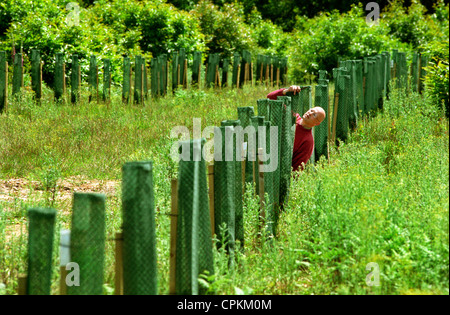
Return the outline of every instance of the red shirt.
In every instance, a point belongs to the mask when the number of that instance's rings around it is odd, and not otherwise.
[[[303,170],[303,166],[302,163],[306,164],[310,158],[313,152],[314,148],[314,140],[312,134],[312,129],[308,129],[304,128],[301,124],[302,117],[297,113],[295,113],[296,119],[296,125],[294,141],[293,149],[292,166],[294,172],[300,169]],[[279,89],[268,94],[267,98],[274,100],[276,100],[278,96],[284,96],[282,92],[285,89]]]

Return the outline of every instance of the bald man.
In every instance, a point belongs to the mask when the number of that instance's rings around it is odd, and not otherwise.
[[[293,150],[292,165],[293,171],[303,170],[305,165],[312,155],[314,148],[314,140],[312,134],[312,128],[319,125],[325,118],[326,114],[323,108],[319,107],[315,107],[310,109],[301,117],[298,113],[294,113],[296,120],[296,126]],[[287,92],[292,92],[294,95],[300,92],[301,88],[298,86],[294,85],[287,88],[279,89],[268,94],[266,98],[276,100],[278,96],[286,96]]]

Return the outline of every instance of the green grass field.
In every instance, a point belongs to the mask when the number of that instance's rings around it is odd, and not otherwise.
[[[246,249],[236,255],[237,263],[233,270],[228,269],[228,259],[222,251],[215,250],[216,275],[213,282],[208,284],[210,293],[228,294],[449,294],[449,151],[448,120],[426,96],[393,91],[382,112],[362,119],[345,144],[331,149],[330,158],[311,165],[292,181],[289,203],[281,216],[276,239],[264,240],[258,228],[258,199],[248,190],[244,198]],[[35,105],[29,92],[23,93],[21,101],[11,101],[7,113],[0,116],[0,284],[0,293],[16,294],[18,274],[26,272],[27,208],[37,206],[50,206],[57,209],[57,231],[70,227],[73,191],[93,191],[107,193],[106,229],[107,239],[104,293],[112,293],[114,288],[114,235],[121,227],[121,167],[125,162],[135,160],[152,160],[154,164],[159,282],[159,294],[167,294],[169,281],[170,207],[171,179],[177,177],[177,166],[168,155],[176,139],[170,138],[170,130],[177,125],[187,126],[192,133],[193,118],[201,118],[202,127],[217,126],[225,119],[237,119],[237,107],[256,106],[256,100],[264,97],[272,89],[258,86],[235,90],[182,90],[158,100],[150,100],[144,105],[123,105],[118,91],[114,90],[110,104],[87,103],[85,96],[79,105],[57,104],[52,101],[50,91],[46,89],[41,105]],[[379,286],[369,286],[366,278],[372,269],[366,269],[369,263],[377,263],[380,273]],[[59,280],[58,237],[55,237],[55,266],[52,292],[57,294]]]

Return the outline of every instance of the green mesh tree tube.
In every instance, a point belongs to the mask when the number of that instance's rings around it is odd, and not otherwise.
[[[239,119],[241,123],[241,127],[245,130],[248,126],[251,126],[251,117],[254,116],[254,108],[251,106],[247,107],[238,107],[237,109],[238,115],[238,119]],[[249,158],[248,141],[248,134],[244,134],[244,142],[247,142],[247,150],[245,166],[245,182],[250,184],[253,180],[252,160],[251,162]]]
[[[262,82],[263,80],[263,70],[264,60],[264,56],[260,54],[259,53],[256,57],[256,74],[255,79],[256,77],[256,82]]]
[[[191,79],[192,85],[198,84],[201,73],[201,71],[202,53],[199,51],[195,51],[194,53],[192,67],[191,66],[192,74],[192,81]]]
[[[179,67],[179,56],[178,52],[174,51],[172,55],[172,88],[173,94],[178,87],[180,81],[179,70],[178,65]]]
[[[27,290],[27,294],[32,295],[51,295],[52,264],[53,245],[56,210],[48,208],[32,208],[28,210],[29,224],[28,257],[28,267]]]
[[[265,229],[269,236],[275,235],[275,226],[276,220],[274,210],[274,194],[273,185],[274,171],[268,171],[263,173],[264,179],[264,192],[266,197],[264,209],[265,221]],[[270,149],[271,142],[271,138],[270,129],[271,125],[270,121],[264,120],[265,134],[265,148],[264,153],[265,155],[263,165],[267,167],[271,163],[270,159],[273,158]]]
[[[258,99],[257,102],[257,106],[258,116],[263,116],[268,122],[270,115],[270,107],[268,101],[270,99]]]
[[[206,79],[206,85],[208,88],[214,86],[216,82],[216,69],[219,65],[220,57],[218,53],[209,55],[207,72]]]
[[[103,101],[107,101],[110,100],[111,80],[111,63],[110,59],[104,59],[104,66],[103,85]]]
[[[55,67],[54,88],[54,95],[56,100],[58,101],[62,99],[64,91],[64,84],[65,80],[64,75],[64,55],[61,53],[57,53],[56,56]]]
[[[365,112],[364,107],[364,96],[363,75],[363,61],[361,60],[355,60],[355,74],[356,78],[355,82],[356,88],[356,98],[358,117],[364,115]]]
[[[350,76],[345,74],[339,74],[340,73],[346,73],[346,71],[342,69],[337,69],[337,76],[335,82],[335,96],[337,92],[339,94],[339,98],[334,98],[338,103],[333,105],[337,107],[337,117],[333,117],[336,121],[335,126],[336,124],[336,140],[340,139],[340,140],[345,142],[347,140],[348,132],[348,98],[350,86]]]
[[[179,160],[178,187],[178,212],[177,229],[176,252],[176,293],[194,295],[204,293],[199,287],[198,279],[201,274],[214,275],[214,263],[212,249],[211,224],[209,210],[208,192],[206,174],[206,166],[205,161],[202,156],[202,151],[205,139],[195,139],[190,141],[180,142],[180,148],[189,147],[190,149],[189,160]]]
[[[407,92],[407,86],[408,70],[407,65],[406,54],[403,52],[398,52],[397,55],[397,63],[399,71],[398,80],[399,78],[400,87],[406,90]]]
[[[152,97],[156,97],[158,96],[159,86],[159,80],[161,80],[161,78],[159,78],[158,65],[158,61],[156,57],[152,57],[150,61],[150,77],[151,75],[150,84],[151,95]]]
[[[41,61],[40,50],[36,49],[32,49],[31,52],[31,85],[32,89],[35,94],[36,101],[41,99],[42,86],[41,75]]]
[[[131,67],[131,62],[129,57],[124,55],[123,60],[123,76],[122,95],[122,99],[124,103],[128,104],[130,99],[131,84],[130,79],[131,79],[130,75]]]
[[[350,87],[348,92],[349,100],[348,107],[348,111],[347,111],[349,123],[352,128],[352,129],[356,127],[358,115],[357,113],[356,92],[356,75],[355,62],[351,60],[348,60],[343,62],[344,66],[347,70],[349,72],[347,72],[350,77]]]
[[[12,83],[12,94],[13,96],[20,92],[22,84],[23,72],[22,54],[17,52],[14,56],[13,80]]]
[[[163,54],[158,57],[158,70],[160,74],[159,87],[159,94],[162,95],[167,95],[168,78],[167,59],[167,54]]]
[[[245,49],[242,53],[241,65],[240,70],[240,86],[242,86],[245,82],[245,77],[246,73],[245,68],[245,66],[247,63],[249,68],[250,66],[252,61],[250,52],[246,50]],[[251,82],[252,80],[251,73],[250,69],[248,74],[247,72],[247,79]]]
[[[234,149],[233,152],[234,156],[233,159],[235,162],[235,178],[234,176],[235,184],[235,190],[234,194],[235,198],[235,240],[240,242],[241,247],[245,246],[244,245],[244,218],[242,196],[243,187],[242,174],[242,163],[240,159],[242,155],[242,150],[240,138],[242,135],[237,134],[241,128],[240,120],[226,120],[221,122],[222,127],[230,126],[234,127],[234,132],[232,140]]]
[[[97,61],[96,56],[92,55],[91,55],[90,59],[89,70],[88,78],[89,90],[90,95],[89,98],[90,101],[97,98],[98,84],[98,72]],[[125,75],[124,78],[125,80]]]
[[[221,86],[223,87],[228,86],[229,67],[229,60],[228,58],[224,58],[222,61],[222,73]]]
[[[185,65],[186,55],[185,50],[184,48],[180,48],[178,58],[178,63],[180,71],[179,72],[179,80],[178,84],[184,86],[187,82],[186,83],[184,82],[185,72],[184,63]]]
[[[285,158],[281,154],[282,133],[283,123],[283,118],[284,102],[281,100],[269,100],[270,112],[270,122],[272,127],[276,127],[278,131],[277,138],[270,138],[271,144],[270,148],[277,148],[277,154],[271,150],[271,155],[278,154],[278,160],[276,169],[273,173],[273,200],[275,209],[273,210],[277,213],[280,202],[280,189],[281,167],[281,159]],[[275,217],[275,221],[277,221],[277,215]]]
[[[71,260],[79,265],[80,277],[80,286],[69,286],[66,292],[70,295],[102,295],[104,258],[105,238],[105,195],[96,193],[83,193],[75,192],[73,196],[73,206],[71,236]]]
[[[73,53],[72,58],[71,79],[71,103],[75,103],[79,101],[79,84],[80,86],[79,69],[80,69],[78,55]]]
[[[214,206],[214,222],[216,234],[219,241],[218,246],[225,246],[231,258],[232,262],[235,248],[236,214],[236,200],[235,195],[236,191],[235,186],[236,178],[235,166],[236,162],[235,153],[235,148],[233,142],[234,127],[231,126],[215,127],[214,146]]]
[[[142,56],[136,54],[135,59],[135,68],[134,72],[135,76],[134,85],[134,102],[140,104],[142,100],[143,87],[142,74],[143,76],[142,69],[142,64],[143,66],[142,60]]]
[[[139,162],[129,162],[124,164],[122,170],[122,203],[123,225],[123,273],[124,295],[153,295],[157,294],[157,263],[156,240],[155,211],[155,201],[153,183],[153,165],[151,161],[143,161]]]
[[[289,194],[290,181],[292,169],[293,141],[294,138],[292,134],[292,121],[291,98],[287,96],[280,97],[280,95],[277,99],[283,101],[282,116],[282,125],[280,130],[281,134],[280,155],[279,154],[280,162],[280,205],[286,205]]]
[[[288,92],[287,91],[286,96],[289,96],[291,99],[291,105],[292,113],[291,124],[294,125],[296,124],[296,114],[302,115],[303,113],[303,105],[301,102],[300,93],[296,93],[295,96],[293,92]]]
[[[6,64],[6,52],[4,51],[0,51],[0,114],[1,114],[4,108],[5,102],[7,96],[6,73],[7,69]]]
[[[417,92],[418,91],[418,87],[419,67],[419,55],[416,51],[415,53],[414,51],[411,63],[411,89],[413,92]]]
[[[260,148],[262,147],[263,143],[262,143],[264,139],[261,138],[258,131],[260,126],[263,127],[265,118],[264,116],[252,116],[251,119],[251,125],[253,126],[255,133],[256,144],[255,148],[251,148],[248,146],[246,147],[250,149],[250,153],[253,154],[252,163],[252,172],[254,176],[255,188],[256,193],[260,192],[259,191],[259,183],[258,162],[257,157],[259,149]]]
[[[391,77],[391,60],[390,53],[386,51],[383,51],[382,53],[385,57],[385,61],[386,63],[385,68],[386,66],[385,75],[385,79],[386,91],[385,96],[386,94],[386,99],[389,99],[389,89]]]
[[[318,126],[314,126],[314,147],[315,161],[320,161],[321,156],[325,156],[326,159],[328,159],[328,152],[327,148],[328,136],[328,119],[327,118]],[[329,115],[328,108],[329,98],[328,85],[315,85],[315,106],[319,106],[323,108],[328,116]]]

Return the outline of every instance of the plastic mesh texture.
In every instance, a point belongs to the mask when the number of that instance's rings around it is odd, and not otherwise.
[[[199,83],[199,76],[201,72],[201,68],[200,70],[201,65],[202,53],[199,51],[195,51],[194,53],[192,67],[191,66],[192,74],[192,79],[191,83],[194,85]]]
[[[238,76],[238,70],[241,59],[241,57],[239,53],[235,52],[233,55],[233,63],[232,82],[232,86],[235,87],[237,86]],[[242,71],[242,69],[239,70]]]
[[[51,291],[52,267],[52,260],[54,233],[56,210],[47,208],[32,208],[28,210],[29,224],[28,257],[28,267],[27,290],[27,294],[32,295],[50,295]]]
[[[78,55],[74,54],[72,57],[71,79],[71,102],[74,103],[78,101],[79,99],[79,83],[80,85],[79,76],[79,66],[80,68],[79,62]]]
[[[157,262],[155,222],[155,202],[152,171],[153,166],[151,161],[143,161],[141,162],[129,162],[124,164],[122,170],[122,204],[123,226],[123,273],[124,295],[152,295],[157,294]]]
[[[41,90],[42,88],[40,79],[41,75],[41,61],[40,50],[36,49],[32,49],[31,52],[31,74],[30,72],[31,80],[31,87],[35,94],[35,98],[39,100],[41,97]]]
[[[284,101],[280,100],[269,100],[270,112],[270,122],[272,127],[276,127],[278,131],[277,137],[270,137],[270,148],[277,148],[277,151],[279,155],[278,158],[276,170],[273,173],[273,192],[274,214],[274,223],[276,226],[278,219],[278,214],[280,202],[280,193],[281,165],[281,161],[284,157],[279,153],[281,152],[282,134],[281,130],[283,129],[283,119]],[[271,149],[271,155],[274,154]],[[293,160],[291,158],[290,162]]]
[[[239,242],[242,247],[244,246],[244,218],[242,197],[243,187],[242,164],[241,158],[242,154],[242,148],[240,138],[243,134],[239,135],[238,133],[241,126],[240,120],[226,120],[221,122],[221,127],[231,126],[235,128],[232,141],[234,149],[233,152],[233,161],[235,161],[235,190],[234,194],[235,198],[235,240]]]
[[[182,159],[179,163],[178,184],[178,211],[177,230],[176,253],[176,293],[192,295],[201,294],[202,290],[199,286],[198,279],[200,275],[206,273],[210,275],[214,274],[214,265],[212,249],[211,226],[209,207],[207,182],[205,161],[202,156],[202,150],[206,139],[195,139],[187,142],[190,148],[190,158],[186,161]],[[180,147],[185,147],[182,141]]]
[[[130,98],[131,84],[130,80],[131,62],[130,58],[128,56],[124,56],[123,59],[123,79],[122,96],[122,100],[127,103],[128,103]]]
[[[314,126],[314,147],[315,161],[319,161],[321,156],[325,156],[325,158],[328,158],[327,141],[328,143],[328,133],[329,127],[327,118],[330,113],[328,112],[329,96],[328,85],[315,85],[315,106],[321,106],[325,111],[327,116],[322,123],[318,126]]]
[[[71,286],[67,288],[67,295],[97,295],[102,294],[104,258],[105,238],[105,195],[94,193],[83,193],[75,192],[73,196],[73,206],[71,236],[71,260],[79,265],[80,275],[80,286]]]
[[[213,54],[210,54],[208,60],[208,64],[206,78],[206,87],[210,87],[215,86],[216,80],[216,69],[217,71],[219,66],[220,60],[220,55],[217,53]]]
[[[236,166],[235,147],[233,143],[234,131],[234,127],[230,126],[215,127],[214,146],[215,150],[214,161],[214,206],[215,204],[214,215],[215,231],[219,241],[218,246],[224,246],[232,257],[235,248],[236,230]]]
[[[357,123],[358,116],[357,109],[357,103],[356,72],[356,62],[352,60],[348,60],[343,62],[344,67],[348,72],[349,77],[350,75],[350,88],[348,92],[348,117],[349,123],[351,128],[355,128]]]
[[[64,86],[64,73],[63,69],[64,65],[64,55],[61,53],[56,53],[55,68],[55,75],[54,84],[55,98],[56,100],[60,100],[63,96]]]
[[[238,107],[237,109],[238,115],[238,119],[239,119],[241,123],[241,127],[245,130],[248,126],[251,126],[251,119],[254,115],[254,107],[250,106],[246,107]],[[249,157],[251,152],[250,153],[247,147],[247,150],[245,166],[245,182],[250,184],[253,180],[253,167],[252,162]],[[244,142],[247,142],[247,146],[249,141],[247,133],[244,133]]]
[[[280,154],[279,158],[280,160],[280,199],[279,201],[280,205],[284,205],[287,201],[289,192],[290,180],[292,168],[293,144],[294,138],[292,134],[292,119],[291,98],[288,96],[280,96],[277,98],[283,102],[282,111],[282,115],[281,119],[282,123],[280,131],[281,135]]]
[[[264,121],[265,117],[263,116],[255,116],[251,117],[251,123],[254,129],[255,133],[256,144],[254,148],[248,147],[253,157],[252,162],[251,160],[253,176],[255,184],[255,189],[256,193],[259,192],[259,177],[258,164],[258,160],[257,155],[258,157],[259,148],[261,148],[266,144],[262,142],[266,140],[261,138],[262,134],[260,136],[259,131],[259,126],[263,127],[264,125]]]
[[[274,189],[273,185],[274,177],[274,172],[263,172],[264,180],[264,191],[266,200],[265,201],[265,206],[264,210],[265,218],[265,224],[266,232],[270,235],[275,235],[275,226],[276,220],[274,204]],[[271,153],[270,144],[271,144],[270,131],[271,124],[270,121],[264,120],[265,134],[265,152],[269,158],[264,158],[265,162],[262,164],[266,165],[270,164]]]
[[[335,124],[335,134],[336,140],[340,139],[340,140],[345,142],[347,140],[349,121],[348,117],[350,89],[351,88],[350,81],[350,75],[347,75],[348,71],[342,68],[333,68],[335,80],[335,90],[334,109],[337,105],[337,115],[335,118],[333,114],[333,124]]]

